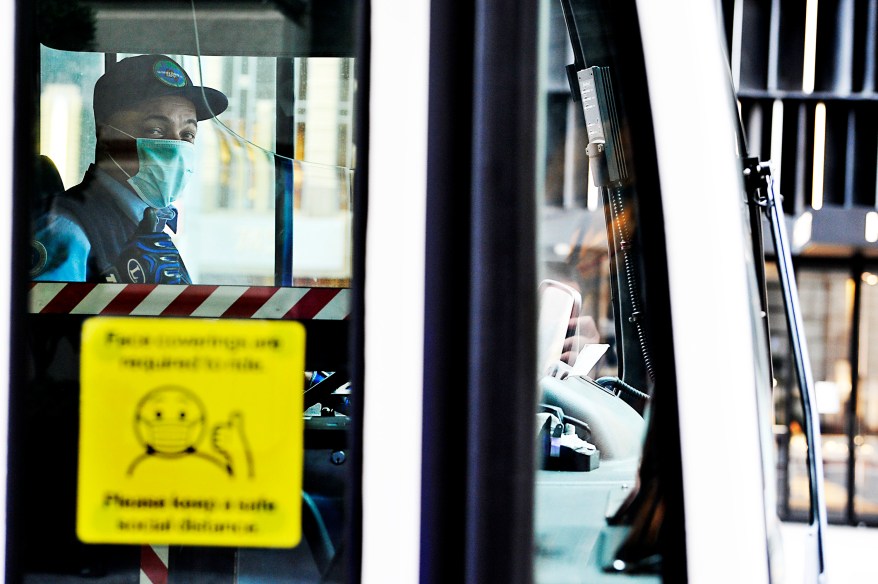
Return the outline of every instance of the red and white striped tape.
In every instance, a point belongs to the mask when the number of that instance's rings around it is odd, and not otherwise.
[[[344,320],[350,316],[350,290],[345,288],[297,288],[230,286],[67,283],[41,283],[31,283],[29,295],[30,312],[36,314],[122,315],[139,316],[173,316],[314,320]]]
[[[140,584],[167,584],[168,580],[169,549],[168,546],[161,546],[141,545],[140,579],[139,580]]]

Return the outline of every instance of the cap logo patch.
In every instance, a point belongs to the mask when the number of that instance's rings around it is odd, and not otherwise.
[[[165,84],[172,87],[179,88],[186,86],[187,82],[185,74],[177,64],[168,60],[162,60],[155,63],[153,69],[155,77],[160,81]]]

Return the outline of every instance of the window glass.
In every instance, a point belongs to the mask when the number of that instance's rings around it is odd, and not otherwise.
[[[545,40],[540,83],[541,90],[539,172],[539,260],[541,332],[552,313],[568,338],[564,347],[539,373],[540,409],[537,417],[542,439],[536,479],[535,574],[536,582],[597,581],[611,571],[624,581],[630,576],[659,582],[663,555],[654,542],[668,537],[675,518],[666,514],[667,522],[638,520],[639,509],[657,509],[665,505],[659,479],[660,453],[679,449],[650,429],[657,415],[656,402],[674,391],[672,380],[657,378],[652,364],[656,354],[650,327],[664,308],[652,303],[648,258],[649,234],[641,221],[645,205],[659,201],[651,123],[644,115],[646,83],[641,56],[626,49],[639,44],[632,37],[633,3],[619,3],[607,8],[602,2],[583,1],[545,3]],[[557,294],[547,295],[548,283],[568,291],[574,302],[552,312]],[[578,26],[572,35],[565,24],[565,18]],[[630,41],[626,47],[615,44],[622,37]]]
[[[35,40],[24,60],[34,63],[35,112],[21,124],[33,128],[34,190],[15,194],[30,208],[32,243],[30,300],[21,376],[11,389],[10,505],[21,511],[9,519],[9,578],[15,581],[76,582],[96,579],[117,582],[156,581],[345,582],[348,562],[341,545],[346,534],[351,396],[348,359],[349,289],[351,283],[356,76],[354,2],[309,5],[293,2],[107,2],[42,0],[18,5],[33,13]],[[76,532],[83,326],[95,317],[132,315],[154,339],[170,330],[167,317],[201,317],[231,329],[241,324],[233,319],[298,320],[305,329],[304,368],[286,353],[279,358],[285,380],[277,391],[305,386],[303,421],[301,543],[293,548],[169,545],[144,540],[132,546],[84,542]],[[227,427],[211,419],[215,433],[200,444],[212,452],[242,417],[228,418]],[[255,513],[271,508],[272,502],[254,498],[238,505]],[[239,455],[249,456],[248,433],[238,432]],[[245,406],[259,388],[241,387]],[[157,358],[146,348],[137,357],[154,364]],[[252,342],[270,348],[276,340],[268,337]],[[229,367],[250,368],[242,358]],[[261,420],[247,419],[248,432]]]
[[[149,53],[167,56],[188,74],[193,84],[222,91],[229,103],[220,114],[198,121],[192,172],[173,202],[178,217],[165,228],[194,284],[281,285],[347,287],[351,277],[351,201],[355,155],[354,134],[355,65],[352,57],[268,56],[260,45],[213,46],[215,55],[167,51],[166,46],[181,45],[156,36],[148,47]],[[95,258],[99,247],[110,244],[86,227],[85,236],[67,224],[55,229],[40,217],[62,189],[71,189],[92,175],[90,165],[114,175],[115,167],[99,153],[93,101],[96,81],[116,62],[141,53],[64,50],[41,45],[40,112],[38,153],[43,156],[37,180],[46,186],[33,202],[36,242],[34,278],[38,280],[73,281],[126,281],[125,270],[108,277],[105,263],[122,261],[117,241],[103,258]],[[112,47],[123,46],[117,29],[98,19],[96,27],[116,39]],[[189,20],[188,26],[212,31],[210,20]],[[92,205],[78,211],[62,204],[65,219],[75,212],[95,214]],[[131,169],[119,169],[127,174],[114,176],[126,188]],[[86,263],[87,277],[72,263]],[[51,164],[57,168],[58,179],[49,176]],[[135,199],[133,214],[143,212]],[[67,258],[68,249],[82,257]],[[244,11],[241,26],[248,26]],[[90,217],[73,220],[92,222]]]

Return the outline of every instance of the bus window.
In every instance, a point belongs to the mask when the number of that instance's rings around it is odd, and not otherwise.
[[[16,453],[10,467],[10,502],[21,511],[9,519],[9,577],[13,581],[74,581],[97,577],[118,581],[206,578],[217,582],[300,581],[341,581],[347,568],[343,554],[349,492],[351,389],[348,343],[353,254],[356,107],[355,2],[305,4],[292,2],[178,3],[81,1],[69,4],[43,0],[27,7],[35,26],[25,59],[34,64],[30,82],[37,91],[32,118],[34,189],[20,195],[29,212],[32,236],[24,355],[26,375],[13,389],[10,448]],[[303,367],[291,358],[282,373],[292,389],[304,386],[302,451],[301,544],[266,547],[243,543],[198,545],[84,543],[77,533],[77,469],[84,324],[117,316],[132,316],[148,337],[171,329],[171,319],[188,322],[299,321],[306,332]],[[217,450],[241,418],[232,417],[210,437]],[[240,452],[248,454],[253,425],[238,434]],[[252,512],[273,507],[256,496],[244,505]],[[257,389],[241,384],[241,400]],[[144,340],[143,360],[155,357]],[[183,390],[154,394],[188,396]],[[259,340],[265,348],[276,339]],[[250,366],[239,359],[236,369]]]
[[[349,286],[351,271],[351,193],[355,159],[353,114],[356,91],[354,59],[346,54],[316,57],[281,46],[272,57],[263,48],[237,42],[238,55],[216,41],[215,19],[233,25],[205,8],[199,22],[199,9],[188,18],[190,44],[176,39],[173,53],[159,34],[150,40],[133,38],[130,47],[166,57],[188,75],[194,88],[204,86],[221,92],[228,100],[227,108],[198,122],[195,152],[182,187],[169,205],[175,216],[163,226],[188,274],[188,284]],[[134,232],[147,205],[127,183],[139,184],[143,177],[131,176],[104,153],[115,143],[130,149],[108,124],[106,119],[95,121],[96,82],[119,61],[137,54],[123,44],[110,46],[119,53],[70,50],[70,39],[47,36],[40,48],[40,114],[38,124],[39,183],[47,186],[33,200],[35,234],[33,270],[35,280],[154,283],[174,283],[156,276],[141,281],[127,273]],[[132,197],[125,204],[132,216],[111,244],[105,236],[108,226],[97,227],[101,204],[72,204],[73,197],[96,198],[95,189],[71,188],[105,174],[115,178]],[[104,43],[103,37],[122,39],[124,31],[146,25],[149,19],[96,7],[90,12],[96,28],[94,43]],[[99,84],[102,103],[120,82]],[[188,19],[173,11],[184,30]],[[214,55],[197,51],[201,47],[213,48]]]
[[[636,32],[626,27],[624,2],[608,10],[591,1],[553,3],[549,12],[552,43],[564,42],[572,51],[548,51],[541,80],[545,91],[545,152],[541,153],[544,181],[540,230],[545,234],[540,248],[541,276],[568,284],[581,295],[581,310],[572,318],[568,332],[576,358],[541,371],[540,394],[544,410],[538,415],[545,436],[536,478],[536,538],[535,574],[537,582],[599,581],[610,573],[623,582],[632,574],[645,581],[662,581],[666,542],[680,537],[679,516],[668,511],[674,496],[666,482],[674,463],[675,438],[672,433],[656,434],[655,425],[675,424],[673,376],[662,359],[668,357],[657,344],[663,330],[660,269],[655,232],[644,218],[661,221],[655,202],[660,199],[649,119],[641,114],[647,110],[644,67],[637,53],[615,45],[614,38],[636,38]]]
[[[583,307],[567,334],[579,339],[580,356],[570,365],[561,360],[540,375],[541,410],[537,417],[542,437],[535,492],[535,581],[540,582],[682,582],[687,580],[686,539],[683,508],[682,409],[682,384],[678,385],[678,333],[686,315],[675,313],[672,327],[669,300],[672,262],[694,272],[704,267],[685,256],[670,257],[666,247],[675,192],[669,192],[667,176],[660,177],[659,150],[653,116],[661,116],[649,94],[652,89],[637,21],[642,8],[634,2],[605,3],[588,0],[560,0],[545,10],[547,37],[540,82],[543,92],[542,208],[540,254],[541,277],[560,280],[578,289]],[[742,322],[753,323],[752,338],[756,377],[748,391],[765,401],[770,391],[766,345],[759,311],[754,302]],[[736,200],[740,214],[722,218],[739,236],[745,232],[747,211],[743,196]],[[777,543],[773,508],[769,502],[756,512],[760,528],[767,523],[772,544]],[[770,412],[763,402],[757,437],[770,446]],[[740,180],[731,173],[722,196],[733,203]],[[702,221],[697,204],[692,203],[683,223]],[[753,250],[746,248],[736,252],[753,270]],[[765,467],[757,469],[771,485],[772,466],[766,455]],[[732,115],[728,115],[726,131],[733,136]],[[755,291],[755,271],[747,274]]]
[[[752,520],[751,556],[765,557],[772,581],[795,575],[799,567],[783,565],[782,526],[776,510],[776,455],[773,442],[772,374],[768,319],[773,317],[766,295],[764,257],[766,248],[778,255],[785,321],[802,392],[790,411],[797,412],[800,508],[808,512],[808,536],[800,541],[788,539],[789,550],[805,550],[806,568],[816,582],[823,570],[821,545],[825,514],[816,412],[788,244],[772,186],[770,164],[748,156],[746,140],[733,108],[711,120],[711,126],[677,152],[663,141],[674,132],[673,118],[708,124],[703,111],[680,112],[699,100],[661,71],[653,75],[651,68],[668,64],[641,42],[640,31],[650,29],[645,3],[563,0],[545,12],[548,34],[540,81],[543,92],[542,164],[541,277],[561,281],[581,296],[581,311],[570,320],[567,337],[581,351],[574,362],[557,350],[554,364],[540,370],[540,441],[535,500],[535,579],[539,582],[619,581],[678,582],[698,579],[695,559],[695,524],[704,519],[703,532],[744,539],[731,525]],[[729,515],[692,513],[702,492],[715,503],[714,483],[733,480],[742,497],[743,471],[723,478],[726,460],[707,447],[696,461],[690,441],[680,439],[696,418],[709,421],[702,428],[706,445],[724,430],[713,423],[716,408],[733,408],[731,394],[740,392],[752,417],[747,431],[736,434],[762,455],[751,457],[749,520],[740,501]],[[707,134],[728,139],[727,163],[697,181],[680,170],[675,182],[669,161],[700,147]],[[716,289],[731,285],[733,263],[740,302],[733,317],[730,302],[700,296],[696,282],[722,282]],[[715,241],[733,261],[721,262],[712,250],[700,256],[704,241]],[[733,326],[738,342],[749,349],[734,360],[727,357]],[[697,223],[718,231],[700,239],[692,237]],[[701,319],[716,331],[681,330]],[[709,351],[722,355],[721,366],[707,367]],[[762,224],[768,220],[772,247],[763,242]],[[723,564],[698,558],[709,573]],[[686,274],[686,284],[674,287],[675,271]],[[678,116],[661,96],[672,92]],[[683,378],[704,367],[694,385]],[[713,97],[731,99],[732,85]],[[681,289],[698,290],[681,303]],[[686,482],[686,517],[683,512],[683,474]],[[709,396],[696,409],[694,395]],[[720,326],[713,313],[726,311]],[[722,378],[739,374],[734,385]],[[699,471],[706,481],[690,482]],[[563,37],[566,50],[556,50]]]

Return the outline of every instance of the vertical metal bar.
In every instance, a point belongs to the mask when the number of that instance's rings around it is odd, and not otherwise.
[[[748,213],[751,232],[751,237],[756,274],[756,278],[759,288],[759,297],[762,323],[766,341],[770,341],[771,335],[769,319],[769,310],[765,264],[764,234],[762,213],[758,202],[751,197],[748,197]],[[768,364],[768,387],[772,387],[774,378],[773,363],[769,355]],[[740,146],[746,153],[747,145],[744,136],[743,129],[738,134],[741,142]],[[753,173],[755,165],[749,165],[752,159],[748,158],[745,162]]]
[[[788,379],[785,390],[784,405],[784,414],[787,426],[787,431],[784,436],[783,443],[784,477],[783,508],[783,519],[790,519],[790,431],[789,433],[790,422],[793,417],[793,393],[792,380]]]
[[[848,444],[847,493],[846,511],[845,518],[848,524],[853,525],[857,523],[855,506],[856,464],[856,444],[855,440],[858,429],[857,408],[859,380],[859,344],[862,297],[862,277],[864,266],[863,258],[855,255],[851,268],[851,275],[854,279],[853,306],[851,312],[849,348],[849,357],[851,373],[851,390],[847,406],[846,419],[847,438]]]
[[[430,9],[429,86],[426,205],[424,347],[421,505],[420,584],[437,584],[465,581],[467,490],[467,449],[469,438],[465,422],[468,405],[466,395],[446,390],[456,386],[468,392],[469,383],[466,363],[470,359],[469,334],[467,315],[471,284],[469,275],[472,162],[472,107],[474,0],[457,2],[432,1]],[[448,363],[458,363],[459,367],[449,368]]]
[[[537,84],[537,23],[539,11],[537,0],[475,0],[475,35],[473,47],[472,207],[469,326],[469,358],[466,557],[465,583],[503,582],[510,584],[530,584],[533,580],[533,504],[535,451],[532,432],[510,432],[506,429],[532,426],[537,403],[536,381],[536,236],[535,153]],[[496,370],[509,372],[503,383],[497,383]]]
[[[276,228],[275,237],[275,286],[293,286],[293,219],[294,209],[293,205],[294,173],[294,166],[292,160],[277,157],[275,161],[275,224]]]
[[[289,58],[278,58],[276,65],[277,90],[276,95],[276,152],[281,156],[275,157],[275,286],[291,286],[293,270],[292,260],[293,248],[293,181],[294,166],[292,160],[295,154],[295,109],[294,104],[296,99],[293,70],[293,60]],[[287,98],[291,103],[282,103]]]
[[[3,154],[0,160],[0,179],[5,195],[0,203],[0,270],[3,274],[0,278],[0,336],[4,348],[0,357],[0,372],[4,384],[0,391],[0,398],[9,402],[0,412],[0,429],[6,438],[0,448],[0,461],[7,474],[0,489],[1,511],[6,528],[0,535],[3,553],[0,557],[0,574],[8,581],[23,580],[27,564],[26,555],[29,550],[28,529],[34,522],[34,515],[28,505],[26,470],[35,466],[28,445],[28,421],[34,419],[28,397],[33,394],[33,385],[28,382],[31,361],[28,345],[16,339],[29,339],[32,326],[27,319],[27,290],[31,233],[30,196],[36,189],[33,167],[39,133],[33,129],[39,127],[40,55],[37,40],[37,5],[29,2],[6,2],[0,8],[0,36],[8,79],[0,89],[0,117],[6,130],[0,144]],[[46,525],[45,532],[55,531]]]
[[[364,320],[365,290],[365,247],[368,206],[370,107],[371,41],[371,0],[356,0],[356,89],[354,110],[356,155],[352,206],[354,210],[352,231],[353,235],[350,334],[348,343],[350,352],[349,364],[353,389],[350,438],[352,454],[348,467],[348,488],[346,492],[346,540],[345,549],[347,582],[360,583],[362,576],[363,440],[365,356],[364,352],[365,338]]]
[[[815,539],[819,580],[825,576],[824,543],[827,520],[821,446],[819,431],[819,415],[817,408],[813,379],[805,337],[804,323],[799,304],[798,293],[783,213],[776,199],[770,174],[767,175],[765,192],[767,205],[766,210],[769,219],[778,265],[779,273],[796,372],[800,387],[803,410],[804,429],[809,450],[810,514],[809,522],[816,528]]]

